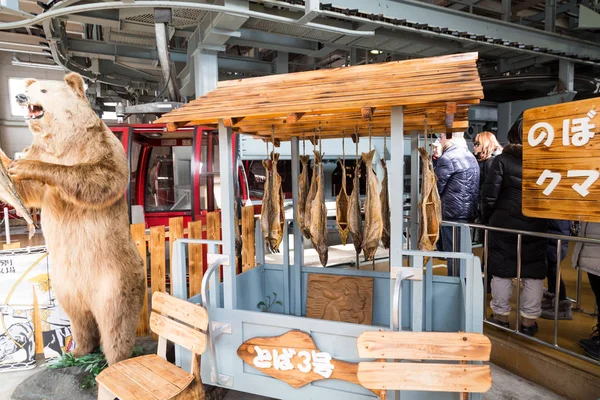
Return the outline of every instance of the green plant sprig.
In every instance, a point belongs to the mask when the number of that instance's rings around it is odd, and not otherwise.
[[[96,386],[96,378],[104,369],[108,367],[108,363],[100,347],[97,351],[80,357],[76,357],[71,353],[65,353],[58,359],[49,362],[47,367],[51,369],[65,368],[69,367],[82,366],[87,373],[84,377],[80,385],[81,389],[88,389]],[[136,357],[144,354],[143,349],[139,346],[134,346],[132,357]]]
[[[282,306],[284,305],[281,301],[275,300],[277,299],[277,295],[274,291],[273,294],[273,298],[272,300],[270,296],[266,296],[266,301],[261,301],[257,304],[257,308],[261,309],[262,312],[267,312],[276,304]]]

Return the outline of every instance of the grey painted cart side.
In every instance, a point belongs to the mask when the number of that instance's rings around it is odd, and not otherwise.
[[[257,229],[257,267],[236,275],[234,247],[234,172],[232,168],[232,133],[236,126],[236,118],[253,116],[238,114],[234,111],[216,112],[211,118],[190,116],[185,107],[171,114],[172,118],[158,122],[180,123],[191,121],[204,124],[211,123],[218,125],[222,221],[222,241],[182,239],[174,244],[172,283],[174,296],[188,299],[186,284],[186,246],[190,243],[205,243],[209,249],[209,267],[204,277],[201,298],[197,296],[188,300],[203,303],[210,313],[209,351],[202,357],[202,378],[205,383],[281,399],[375,399],[373,393],[357,385],[337,380],[321,380],[298,389],[264,374],[243,362],[235,352],[243,342],[254,337],[277,336],[296,328],[309,333],[320,350],[328,352],[337,360],[358,361],[356,339],[363,332],[369,330],[400,330],[453,332],[464,331],[481,333],[483,321],[483,286],[479,259],[472,254],[468,229],[460,230],[462,247],[460,252],[450,253],[417,251],[417,201],[413,201],[409,220],[410,242],[405,245],[402,203],[404,189],[403,181],[404,171],[403,156],[405,131],[412,132],[411,141],[412,166],[411,171],[412,199],[418,199],[419,163],[416,153],[419,142],[416,127],[405,125],[406,104],[389,106],[389,125],[381,134],[389,133],[391,141],[390,183],[391,226],[390,273],[334,268],[319,268],[306,266],[303,261],[303,251],[294,251],[292,260],[289,256],[290,247],[288,229],[293,233],[294,249],[302,250],[302,239],[295,218],[285,224],[282,265],[265,264],[259,223]],[[305,318],[307,274],[360,275],[374,278],[373,326]],[[459,277],[433,276],[432,256],[439,258],[455,258],[460,260]],[[294,210],[297,203],[297,178],[299,174],[299,135],[286,137],[292,142],[292,169]],[[257,303],[273,292],[279,293],[284,308],[281,313],[259,312],[256,308]],[[457,399],[458,393],[402,392],[402,399]],[[189,354],[177,348],[177,364],[186,365]],[[454,102],[461,102],[460,83],[453,83]],[[281,107],[281,116],[287,116],[299,109]],[[196,107],[210,100],[210,94],[196,101]],[[475,70],[474,79],[479,83],[474,58],[468,65]],[[217,272],[222,264],[223,282],[219,284]],[[470,394],[470,399],[481,399],[481,394]],[[421,119],[428,119],[426,107]],[[429,257],[428,265],[423,265],[424,257]],[[378,107],[378,102],[374,100],[369,106]],[[222,245],[222,254],[218,254],[218,245]],[[469,102],[475,102],[475,98],[465,98]],[[446,93],[444,102],[451,98]]]

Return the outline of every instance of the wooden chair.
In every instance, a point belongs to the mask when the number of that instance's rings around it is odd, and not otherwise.
[[[359,358],[372,358],[378,360],[371,362],[360,362],[358,368],[358,380],[362,386],[375,392],[379,391],[380,399],[386,399],[386,390],[405,390],[451,392],[462,392],[462,398],[466,399],[469,392],[486,392],[491,386],[491,374],[489,365],[475,364],[467,364],[468,361],[489,361],[491,349],[491,342],[485,335],[470,333],[404,332],[383,332],[372,331],[361,334],[357,341]],[[449,361],[454,363],[434,363],[421,361]],[[399,362],[399,360],[408,360],[420,362]],[[387,358],[395,361],[386,362]]]
[[[127,359],[111,366],[99,374],[96,379],[99,391],[98,400],[112,400],[116,397],[125,400],[131,399],[148,400],[184,399],[188,400],[203,400],[204,396],[199,367],[200,355],[205,351],[207,341],[208,313],[203,307],[171,296],[161,292],[154,292],[152,299],[152,311],[150,319],[151,330],[159,336],[158,347],[158,355],[149,355]],[[191,374],[170,363],[166,359],[166,351],[167,339],[187,349],[192,352]]]

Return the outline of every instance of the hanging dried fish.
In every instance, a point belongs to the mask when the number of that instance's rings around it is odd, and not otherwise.
[[[266,171],[266,179],[262,204],[261,221],[261,226],[264,239],[268,249],[274,253],[278,253],[281,242],[283,238],[283,231],[285,220],[283,205],[283,196],[281,184],[281,177],[277,171],[277,164],[280,154],[272,152],[269,160],[264,160],[263,165]]]
[[[391,229],[390,212],[389,198],[388,187],[388,174],[386,162],[385,157],[381,159],[381,163],[384,171],[384,176],[382,182],[382,187],[380,195],[381,203],[382,215],[383,223],[382,244],[385,249],[390,249],[390,233]]]
[[[341,166],[342,170],[342,186],[336,198],[336,219],[338,230],[340,234],[342,244],[346,246],[349,229],[348,218],[349,202],[349,198],[346,191],[346,173],[345,162],[342,160],[338,160]]]
[[[304,218],[304,229],[303,234],[305,237],[310,239],[310,229],[312,217],[311,212],[312,203],[315,198],[317,191],[318,184],[317,183],[317,160],[315,159],[313,166],[312,176],[309,191],[307,195],[306,200]],[[315,154],[319,154],[316,151]]]
[[[298,203],[297,208],[297,220],[301,233],[308,239],[310,239],[310,235],[309,231],[305,226],[305,219],[306,205],[309,189],[309,156],[304,155],[299,157],[302,165],[302,171],[299,177]]]
[[[311,240],[315,249],[319,256],[320,261],[323,267],[326,267],[328,259],[327,230],[327,211],[325,203],[325,197],[324,178],[322,162],[322,156],[319,152],[315,151],[314,171],[316,171],[316,185],[317,187],[315,196],[311,204],[311,222],[309,226]]]
[[[440,226],[442,219],[441,206],[441,202],[437,187],[437,179],[431,162],[425,148],[418,148],[423,164],[422,172],[421,199],[419,205],[419,209],[420,231],[418,249],[426,251],[433,251],[439,238]]]
[[[376,150],[372,150],[368,153],[362,153],[362,160],[366,167],[367,175],[367,179],[365,209],[365,225],[363,237],[363,249],[365,260],[373,260],[383,234],[383,225],[381,200],[379,196],[379,184],[375,173],[372,168],[372,161]]]
[[[361,254],[363,237],[361,208],[360,197],[360,184],[359,180],[360,172],[360,165],[361,161],[357,159],[356,165],[354,170],[353,189],[350,200],[348,211],[349,232],[357,254]]]
[[[241,256],[243,244],[241,233],[240,221],[241,219],[241,200],[238,196],[234,201],[234,217],[235,249],[236,257],[240,258]]]

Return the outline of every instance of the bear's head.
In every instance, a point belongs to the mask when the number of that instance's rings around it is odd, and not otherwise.
[[[17,95],[16,100],[19,105],[27,109],[26,119],[33,134],[46,135],[57,135],[62,136],[77,133],[92,121],[96,123],[98,119],[95,113],[91,108],[86,97],[83,78],[78,73],[70,73],[64,76],[64,81],[52,81],[27,79],[24,93]]]

